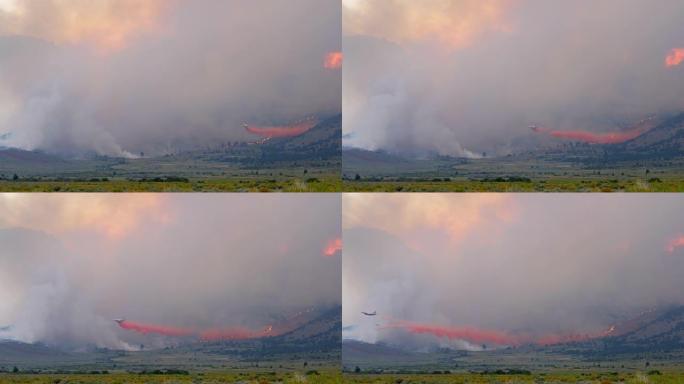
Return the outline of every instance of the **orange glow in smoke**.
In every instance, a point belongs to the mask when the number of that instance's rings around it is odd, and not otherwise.
[[[333,256],[342,250],[342,239],[340,238],[336,238],[336,239],[329,241],[325,248],[324,249],[323,254],[328,257],[332,257]]]
[[[173,216],[170,211],[165,196],[158,194],[127,194],[123,195],[107,194],[74,194],[67,196],[35,196],[31,194],[12,195],[0,196],[0,209],[4,213],[0,220],[0,225],[16,226],[31,228],[54,234],[59,234],[77,231],[91,231],[102,235],[111,240],[118,240],[132,233],[136,232],[145,221],[151,221],[160,224],[167,224],[173,220]],[[49,216],[45,216],[44,212],[50,212]]]
[[[4,25],[0,25],[0,34],[13,34],[31,36],[60,44],[75,44],[86,43],[92,45],[97,51],[106,53],[121,50],[135,37],[158,27],[158,18],[167,4],[164,0],[97,0],[47,0],[18,2],[9,11],[5,10]],[[3,16],[1,8],[0,16]]]
[[[684,247],[684,235],[681,235],[669,241],[668,245],[666,247],[666,251],[671,254],[675,252],[678,248],[683,247]]]
[[[665,66],[668,68],[680,65],[684,60],[684,48],[673,48],[672,51],[671,49],[665,59]]]
[[[342,66],[343,56],[342,52],[336,51],[338,52],[332,52],[328,53],[325,57],[324,64],[324,68],[329,69],[340,69]]]
[[[452,50],[466,48],[490,32],[509,32],[512,28],[507,18],[508,10],[515,4],[516,0],[431,0],[428,5],[421,1],[411,0],[375,1],[343,0],[343,32],[347,35],[357,35],[370,36],[390,41],[398,44],[433,43],[448,50]]]

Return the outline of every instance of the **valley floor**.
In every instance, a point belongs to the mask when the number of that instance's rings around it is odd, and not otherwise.
[[[337,384],[342,383],[342,375],[337,371],[316,371],[312,370],[299,372],[215,372],[179,374],[158,374],[152,373],[148,374],[128,373],[86,374],[0,374],[0,384],[10,383],[41,384],[89,384],[93,383],[112,384],[137,383],[159,384],[166,383],[203,383],[207,384],[230,383],[253,384],[267,384],[276,383],[283,384],[306,383]]]
[[[407,192],[678,192],[684,191],[684,157],[671,160],[627,161],[603,161],[584,159],[562,161],[553,156],[525,156],[479,159],[440,158],[432,159],[406,159],[375,153],[347,151],[343,159],[343,190],[348,191]]]
[[[253,178],[243,179],[223,179],[189,180],[176,181],[163,179],[158,181],[148,180],[137,181],[133,180],[55,180],[23,181],[0,180],[0,192],[336,192],[341,190],[342,183],[339,177],[328,175],[315,177],[282,179]]]
[[[401,180],[362,181],[344,180],[342,189],[347,192],[684,192],[684,178],[670,179],[584,179],[580,178],[570,179],[558,179],[518,180],[503,178],[499,180],[487,180],[483,181],[467,180],[434,179],[430,180]]]
[[[416,374],[344,374],[344,383],[353,384],[450,384],[480,383],[482,384],[507,383],[513,384],[522,383],[571,383],[602,384],[623,383],[627,384],[636,383],[669,384],[684,383],[684,372],[666,372],[652,371],[650,372],[599,372],[561,373],[500,374],[462,373]]]

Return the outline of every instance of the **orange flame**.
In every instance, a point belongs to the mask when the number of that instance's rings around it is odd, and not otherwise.
[[[680,65],[684,60],[684,48],[674,48],[669,51],[669,52],[665,59],[665,66],[668,68]]]
[[[389,328],[402,329],[410,333],[417,334],[428,334],[442,338],[447,338],[453,340],[464,340],[473,343],[489,343],[499,345],[517,346],[525,344],[548,345],[584,341],[609,336],[609,332],[605,331],[593,334],[589,333],[585,334],[576,333],[554,334],[549,334],[538,337],[522,334],[518,335],[496,330],[462,326],[458,327],[426,324],[404,321],[394,321],[381,328]]]
[[[246,328],[238,327],[197,331],[192,329],[167,326],[155,324],[146,324],[125,320],[119,322],[120,328],[131,331],[143,334],[154,334],[175,337],[187,337],[192,336],[197,337],[202,341],[237,340],[242,340],[258,338],[278,335],[273,332],[273,326],[269,326],[262,331],[254,331]]]
[[[289,137],[298,136],[308,131],[317,124],[317,120],[313,119],[308,119],[308,120],[290,125],[284,126],[266,126],[262,127],[256,126],[249,126],[248,124],[244,124],[245,129],[249,132],[266,138]]]
[[[242,340],[263,338],[281,335],[292,331],[303,324],[308,319],[304,315],[310,312],[312,309],[298,313],[292,317],[275,325],[269,325],[258,331],[244,327],[239,327],[213,328],[209,329],[183,328],[154,324],[149,324],[141,323],[125,320],[116,320],[120,328],[131,331],[143,334],[153,334],[174,337],[193,337],[205,342],[214,341]]]
[[[324,68],[329,69],[340,69],[342,66],[343,56],[342,52],[336,51],[337,52],[332,52],[328,53],[325,57],[324,64]]]
[[[621,143],[635,138],[647,131],[641,127],[622,132],[596,133],[580,130],[575,130],[565,131],[555,130],[539,127],[532,127],[533,132],[538,133],[547,134],[553,137],[570,140],[596,144],[612,144]]]
[[[439,337],[451,339],[465,340],[474,343],[491,343],[499,345],[516,345],[520,344],[520,340],[515,337],[499,331],[482,329],[471,327],[454,327],[399,321],[384,326],[384,328],[396,328],[403,329],[414,334],[430,334]]]
[[[168,336],[173,336],[178,337],[191,335],[193,331],[188,329],[172,327],[160,325],[150,324],[146,324],[134,322],[124,320],[119,323],[119,326],[123,329],[130,330],[136,332],[144,334],[156,334]]]
[[[328,257],[332,257],[333,256],[342,250],[342,239],[340,238],[336,238],[336,239],[329,241],[325,248],[324,249],[323,254]]]

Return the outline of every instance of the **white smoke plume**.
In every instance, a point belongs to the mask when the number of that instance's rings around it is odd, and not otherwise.
[[[324,68],[325,55],[340,50],[341,6],[336,0],[257,1],[237,0],[222,1],[210,0],[186,1],[50,0],[46,1],[9,1],[0,10],[0,145],[74,155],[95,154],[131,157],[141,153],[162,154],[223,141],[245,141],[252,137],[242,129],[242,123],[274,125],[291,123],[310,115],[324,116],[341,112],[341,70]]]
[[[154,202],[145,195],[77,195],[57,194],[50,197],[20,194],[0,197],[0,314],[0,337],[27,342],[40,342],[68,349],[95,347],[135,350],[142,342],[149,348],[179,341],[152,335],[143,335],[120,328],[112,319],[122,318],[140,323],[197,330],[244,328],[257,331],[279,323],[299,312],[313,307],[323,309],[341,304],[341,254],[325,255],[330,241],[340,237],[340,201],[334,196],[295,195],[271,196],[227,195],[205,196],[157,195]],[[45,219],[45,212],[55,213]],[[71,209],[77,203],[81,210]]]
[[[481,156],[482,152],[499,155],[529,149],[538,144],[528,126],[536,124],[556,130],[579,130],[598,133],[619,131],[652,114],[668,114],[684,111],[684,66],[665,66],[666,58],[674,48],[684,46],[684,27],[680,19],[684,6],[680,0],[663,0],[656,5],[644,0],[570,1],[522,0],[513,1],[435,0],[418,1],[402,0],[348,1],[343,2],[344,93],[343,97],[345,145],[414,155],[435,154],[468,157]]]

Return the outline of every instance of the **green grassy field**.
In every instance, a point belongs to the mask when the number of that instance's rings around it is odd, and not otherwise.
[[[341,159],[332,153],[320,158],[287,160],[286,152],[281,161],[277,155],[272,160],[259,153],[266,148],[254,146],[242,146],[227,150],[188,152],[170,156],[132,159],[99,157],[84,159],[66,159],[41,153],[11,150],[0,151],[0,192],[195,192],[279,192],[341,192],[342,183],[340,179]]]
[[[668,161],[628,161],[599,164],[579,161],[560,161],[552,156],[524,156],[476,159],[437,158],[431,159],[403,159],[374,154],[364,157],[348,153],[343,159],[343,191],[412,192],[684,192],[684,159]]]
[[[243,179],[218,179],[175,181],[142,181],[120,180],[92,181],[71,181],[67,180],[53,181],[20,181],[0,180],[0,192],[336,192],[341,191],[342,183],[338,177],[330,176],[324,177],[313,177],[298,179],[261,179],[257,178]]]
[[[464,180],[413,180],[391,181],[358,181],[344,180],[342,189],[347,192],[684,192],[684,179],[659,179],[653,180],[643,179],[553,179],[522,181],[486,181]]]
[[[500,383],[582,383],[590,384],[637,383],[669,384],[684,383],[684,373],[678,372],[654,372],[608,372],[554,373],[508,374],[455,373],[439,374],[344,374],[344,382],[351,384],[433,384]]]
[[[204,383],[208,384],[217,383],[267,384],[274,383],[286,384],[303,383],[337,384],[342,383],[342,375],[337,371],[317,371],[290,372],[215,372],[179,374],[149,374],[127,373],[89,374],[0,374],[0,384],[11,383],[40,384],[93,384],[97,383],[110,384],[141,383],[155,384],[190,383]]]

